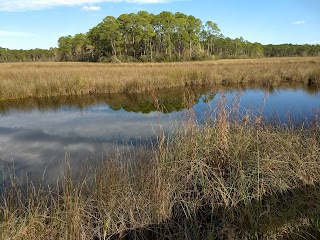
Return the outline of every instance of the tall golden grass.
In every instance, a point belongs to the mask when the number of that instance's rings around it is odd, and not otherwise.
[[[290,83],[287,82],[279,84],[275,89],[273,86],[262,86],[258,83],[246,84],[239,85],[233,84],[214,86],[207,86],[181,87],[166,89],[160,89],[155,91],[138,93],[113,93],[89,94],[62,96],[35,98],[31,98],[11,99],[0,101],[0,115],[5,115],[14,110],[21,112],[28,112],[37,109],[42,112],[56,110],[62,107],[72,107],[82,110],[90,106],[100,104],[107,104],[111,109],[116,110],[123,109],[129,112],[137,112],[148,113],[156,111],[161,111],[166,113],[174,111],[178,111],[187,108],[192,108],[201,98],[204,94],[206,96],[205,101],[208,101],[214,98],[218,92],[239,90],[240,91],[244,91],[248,89],[259,89],[263,91],[270,92],[276,89],[291,90],[304,90],[306,94],[314,95],[319,89],[315,86],[307,86],[303,83],[296,82]],[[161,99],[161,107],[159,110],[155,104],[158,99]],[[188,102],[185,101],[188,95]]]
[[[121,155],[114,159],[106,159],[102,164],[95,167],[87,167],[76,173],[72,173],[72,168],[68,167],[64,179],[54,187],[37,187],[30,182],[25,186],[20,186],[14,175],[2,193],[0,208],[0,239],[275,239],[302,236],[318,238],[320,234],[320,134],[319,120],[316,116],[308,125],[269,125],[259,121],[260,116],[253,116],[249,114],[243,116],[235,115],[238,107],[226,108],[222,99],[218,114],[208,113],[204,126],[198,123],[191,110],[189,118],[173,137],[165,136],[159,125],[158,142],[153,148],[142,147],[133,150],[127,155]]]
[[[281,83],[286,82],[300,82],[311,85],[311,84],[320,85],[320,57],[313,58],[276,58],[249,60],[221,60],[209,62],[169,63],[120,64],[86,63],[4,63],[0,64],[0,100],[34,97],[42,97],[68,95],[74,95],[95,93],[136,92],[150,91],[159,89],[183,86],[216,85],[255,83],[265,86],[276,86]]]

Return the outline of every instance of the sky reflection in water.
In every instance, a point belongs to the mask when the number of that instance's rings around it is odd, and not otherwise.
[[[88,103],[79,107],[62,104],[44,108],[31,107],[21,110],[17,104],[13,104],[10,108],[2,109],[2,115],[0,115],[0,181],[6,180],[9,175],[9,168],[13,166],[16,174],[26,174],[32,179],[43,175],[46,184],[54,183],[61,172],[61,168],[66,152],[70,154],[70,158],[73,164],[77,165],[82,160],[86,159],[92,161],[98,159],[105,158],[115,150],[120,151],[139,144],[154,140],[160,124],[165,132],[172,132],[174,127],[181,126],[181,122],[188,114],[188,110],[183,110],[182,104],[189,106],[189,109],[194,109],[197,117],[201,119],[207,110],[216,110],[222,94],[220,91],[204,91],[191,94],[184,94],[180,97],[174,94],[168,97],[163,97],[163,102],[167,113],[155,111],[159,106],[150,98],[142,98],[138,96],[124,100],[126,102],[110,103],[111,108],[121,110],[113,110],[107,105],[108,101],[97,101],[92,104]],[[302,117],[312,121],[314,117],[314,110],[320,110],[320,91],[309,93],[302,89],[288,90],[276,90],[269,92],[257,89],[249,89],[240,91],[224,90],[228,106],[232,105],[240,95],[239,111],[245,113],[248,109],[253,114],[258,115],[262,106],[264,116],[270,120],[275,119],[286,123],[290,114],[292,121],[301,121]],[[145,112],[150,112],[146,114],[139,112],[139,106]],[[156,104],[157,108],[152,108]]]

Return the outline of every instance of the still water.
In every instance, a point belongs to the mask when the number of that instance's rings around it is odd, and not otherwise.
[[[228,106],[236,106],[240,113],[244,114],[248,111],[256,116],[262,113],[265,121],[275,121],[287,124],[289,118],[291,122],[312,121],[320,111],[320,90],[298,87],[284,87],[276,89],[262,89],[249,87],[241,89],[236,89],[226,87],[219,89],[173,89],[151,94],[116,94],[36,99],[25,99],[0,102],[0,182],[7,181],[11,172],[19,176],[27,176],[31,179],[41,178],[47,184],[54,183],[61,172],[61,167],[66,155],[75,167],[83,160],[94,161],[114,156],[129,148],[154,142],[160,126],[162,131],[168,133],[180,127],[183,121],[190,116],[190,112],[194,112],[200,123],[205,113],[215,113],[224,98]]]

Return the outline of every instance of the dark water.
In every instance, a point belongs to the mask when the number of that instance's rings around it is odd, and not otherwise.
[[[92,95],[77,97],[67,97],[36,99],[26,99],[0,102],[0,182],[6,181],[12,172],[20,176],[27,176],[32,179],[41,178],[48,184],[56,181],[57,176],[61,175],[61,167],[66,155],[76,167],[83,160],[95,161],[119,154],[129,148],[153,142],[159,130],[159,125],[164,132],[171,132],[180,125],[189,116],[190,110],[194,110],[200,122],[205,113],[214,113],[225,97],[228,106],[236,106],[240,113],[244,114],[248,111],[252,114],[257,116],[262,112],[266,121],[279,121],[285,125],[290,121],[299,122],[303,120],[312,121],[320,108],[320,90],[296,86],[276,89],[260,89],[252,87],[237,89],[226,87],[219,89],[208,89],[204,88],[196,89],[173,89],[151,94],[132,94]]]

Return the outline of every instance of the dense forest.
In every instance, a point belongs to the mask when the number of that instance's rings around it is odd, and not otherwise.
[[[312,45],[308,44],[300,45],[287,44],[275,45],[263,45],[259,43],[252,43],[243,39],[242,37],[234,39],[224,36],[215,22],[207,21],[204,25],[201,20],[191,15],[186,15],[180,12],[174,13],[164,11],[157,15],[149,13],[145,11],[141,11],[137,13],[123,14],[117,18],[110,16],[105,17],[102,22],[84,34],[80,33],[73,36],[64,36],[58,39],[58,48],[52,48],[48,50],[39,49],[27,50],[11,50],[0,47],[0,62],[23,61],[69,61],[116,62],[120,61],[127,62],[132,62],[136,61],[147,62],[206,60],[221,58],[248,58],[271,57],[312,56],[320,56],[320,45]]]

